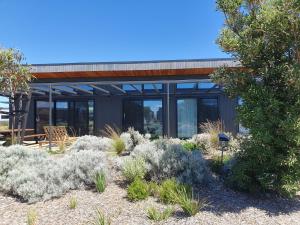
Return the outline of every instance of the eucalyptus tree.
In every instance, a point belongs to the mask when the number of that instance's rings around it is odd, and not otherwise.
[[[30,88],[29,84],[33,77],[30,72],[30,68],[27,64],[23,64],[25,59],[23,54],[19,51],[14,49],[0,49],[0,92],[9,98],[10,110],[10,114],[12,133],[11,135],[12,139],[12,143],[16,142],[20,144],[20,132],[21,120],[24,115],[24,112],[22,104],[22,99],[28,95]],[[18,127],[18,137],[16,141],[15,140],[15,128]]]
[[[243,98],[243,104],[237,108],[238,118],[242,125],[249,129],[251,138],[243,146],[238,155],[237,161],[229,178],[230,183],[242,190],[249,191],[275,191],[285,195],[292,196],[300,189],[300,52],[300,0],[217,0],[218,9],[224,13],[225,25],[218,39],[219,44],[223,50],[241,63],[242,69],[219,68],[212,76],[214,81],[224,86],[225,91],[232,97],[239,97]]]

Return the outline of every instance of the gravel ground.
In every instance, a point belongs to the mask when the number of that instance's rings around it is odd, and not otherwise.
[[[0,195],[0,225],[19,225],[26,224],[26,218],[27,212],[31,209],[35,209],[38,214],[38,221],[37,225],[76,225],[87,224],[92,221],[95,214],[95,209],[101,209],[105,215],[111,218],[113,224],[154,224],[147,217],[146,211],[148,207],[153,206],[160,208],[167,207],[159,203],[153,198],[143,201],[135,203],[129,202],[126,198],[126,191],[123,185],[113,181],[102,194],[97,193],[92,190],[83,190],[71,191],[61,198],[29,205],[29,204],[19,202],[14,198],[8,196]],[[209,205],[194,217],[187,217],[177,206],[173,216],[160,224],[191,224],[273,224],[300,224],[300,198],[294,201],[281,199],[257,199],[238,193],[226,189],[220,185],[216,185],[215,188],[203,188],[200,195],[208,199]],[[69,202],[72,196],[76,196],[78,203],[76,209],[69,209]]]
[[[32,209],[36,210],[38,217],[37,225],[85,225],[92,221],[95,215],[95,210],[100,209],[106,216],[111,218],[112,224],[121,225],[140,225],[155,224],[147,218],[147,208],[154,206],[162,209],[167,207],[157,202],[155,198],[150,198],[144,201],[133,203],[129,202],[126,198],[126,189],[119,175],[114,174],[111,182],[102,194],[98,193],[93,190],[80,190],[72,191],[60,198],[33,204],[21,203],[15,198],[0,194],[0,225],[26,225],[27,212]],[[224,187],[219,181],[215,180],[210,185],[210,187],[203,187],[199,192],[200,197],[206,198],[208,205],[194,217],[187,217],[180,208],[175,207],[175,212],[173,216],[160,224],[196,225],[197,224],[226,224],[230,225],[241,224],[285,224],[300,225],[300,196],[294,200],[289,200],[271,197],[267,199],[255,198],[241,193],[237,193]],[[69,209],[69,201],[75,195],[79,205],[74,209]]]

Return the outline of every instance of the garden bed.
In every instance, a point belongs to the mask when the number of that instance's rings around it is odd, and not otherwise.
[[[153,205],[154,207],[165,208],[166,206],[158,202],[152,197],[146,200],[133,203],[128,201],[126,197],[126,191],[121,184],[120,180],[115,180],[107,187],[105,192],[101,194],[91,190],[77,190],[69,192],[61,198],[51,200],[44,202],[40,202],[33,204],[22,203],[11,197],[0,195],[0,205],[1,225],[17,225],[26,224],[27,212],[31,209],[35,209],[38,215],[37,222],[38,225],[47,225],[51,224],[62,225],[86,225],[95,215],[95,209],[99,207],[107,216],[111,217],[112,224],[153,224],[153,222],[147,218],[147,208]],[[300,216],[300,200],[268,199],[263,200],[253,198],[246,195],[234,192],[225,188],[219,183],[215,183],[214,188],[202,188],[200,193],[203,197],[207,198],[210,203],[210,207],[205,208],[195,216],[191,217],[185,216],[179,208],[176,208],[174,215],[167,220],[162,222],[162,224],[188,224],[192,225],[197,224],[298,224]],[[70,197],[77,196],[78,203],[76,209],[70,209],[69,206]]]

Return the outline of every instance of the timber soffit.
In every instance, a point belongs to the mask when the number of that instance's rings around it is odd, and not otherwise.
[[[48,73],[55,72],[53,73],[66,72],[104,71],[128,71],[151,70],[171,70],[188,69],[211,68],[217,68],[222,66],[235,67],[240,67],[240,63],[232,59],[198,59],[194,60],[176,60],[154,61],[143,61],[121,62],[107,62],[99,63],[101,62],[89,63],[75,63],[53,64],[35,64],[31,66],[32,73]]]

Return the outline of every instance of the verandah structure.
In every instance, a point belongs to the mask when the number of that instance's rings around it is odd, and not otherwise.
[[[238,99],[228,99],[223,92],[222,88],[211,82],[209,75],[215,68],[225,65],[231,67],[238,67],[239,63],[229,59],[216,59],[212,60],[185,60],[163,61],[131,62],[103,63],[46,64],[33,65],[32,72],[36,78],[32,84],[32,97],[27,122],[27,128],[34,128],[37,134],[43,132],[43,125],[62,125],[67,127],[77,135],[98,134],[107,124],[125,130],[129,127],[133,127],[143,133],[150,133],[154,136],[164,135],[174,137],[187,138],[199,132],[199,124],[208,120],[214,121],[219,119],[223,122],[225,129],[234,133],[238,132],[238,125],[235,120],[235,108]]]

